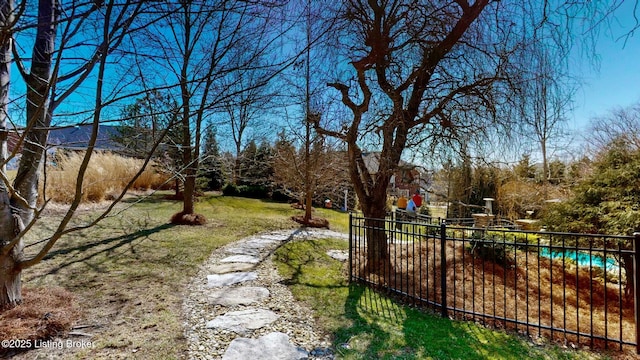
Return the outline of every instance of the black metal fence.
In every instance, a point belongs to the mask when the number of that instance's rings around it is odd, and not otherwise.
[[[514,330],[533,338],[548,338],[577,346],[608,349],[634,346],[640,354],[638,323],[640,278],[636,252],[640,245],[640,237],[525,231],[509,229],[492,229],[434,223],[429,217],[371,219],[351,214],[350,219],[349,280],[364,283],[393,293],[415,305],[433,308],[444,317],[472,320],[489,326]]]

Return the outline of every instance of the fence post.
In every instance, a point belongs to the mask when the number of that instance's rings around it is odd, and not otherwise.
[[[351,284],[353,277],[353,214],[351,211],[349,214],[349,247],[348,251],[349,271],[349,284]]]
[[[633,254],[634,278],[634,295],[635,315],[636,337],[636,353],[640,355],[640,260],[638,257],[638,253],[640,250],[640,232],[634,233]]]
[[[445,249],[446,245],[446,221],[442,221],[440,230],[441,240],[441,252],[440,250],[441,262],[440,266],[441,268],[441,306],[442,304],[441,312],[441,316],[444,318],[448,317],[447,302],[447,290],[446,267],[446,253]]]

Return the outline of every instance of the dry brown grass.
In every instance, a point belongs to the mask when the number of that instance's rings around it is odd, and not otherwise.
[[[73,323],[73,333],[83,333],[65,338],[63,333],[52,340],[64,339],[65,347],[60,349],[40,347],[14,356],[14,359],[181,359],[188,356],[188,344],[184,334],[183,299],[192,278],[212,252],[229,243],[259,232],[296,227],[290,218],[295,212],[286,205],[250,199],[207,195],[196,203],[196,212],[204,215],[208,220],[204,226],[172,226],[167,220],[182,208],[182,203],[164,200],[166,193],[157,193],[149,196],[129,199],[125,210],[89,229],[71,234],[60,241],[42,262],[24,271],[22,281],[26,288],[63,286],[74,294],[74,305],[82,311],[81,318]],[[61,206],[45,213],[33,231],[45,236],[56,223],[65,207]],[[100,210],[98,204],[83,204],[83,213],[75,215],[84,216]],[[90,346],[66,346],[67,340],[90,342]],[[36,247],[26,247],[27,255],[31,255],[36,251]],[[5,338],[0,332],[0,341]]]
[[[21,340],[23,345],[29,345],[37,348],[36,341],[42,342],[68,332],[80,316],[80,311],[75,307],[76,302],[73,295],[68,291],[58,287],[50,288],[23,288],[23,302],[15,308],[0,312],[0,339],[5,340]],[[18,351],[25,351],[19,347],[9,348],[0,347],[0,356],[11,355]]]
[[[143,164],[142,160],[124,157],[109,152],[101,153],[96,152],[92,156],[89,166],[83,178],[82,202],[97,202],[114,198],[135,175]],[[46,175],[46,196],[54,202],[63,203],[69,203],[73,200],[78,172],[83,159],[84,153],[69,153],[58,155],[55,166],[49,166]],[[146,170],[137,178],[133,185],[132,190],[144,190],[156,188],[166,181],[166,176],[155,171],[152,166],[148,166]]]
[[[592,338],[605,337],[631,342],[635,342],[635,325],[632,301],[625,301],[623,288],[618,284],[608,283],[592,277],[588,269],[571,265],[564,267],[561,261],[540,257],[532,253],[520,252],[511,255],[511,261],[505,266],[475,256],[461,243],[448,242],[446,263],[447,303],[458,311],[449,311],[450,316],[483,323],[489,326],[517,331],[537,341],[542,338],[551,339],[568,346],[602,349],[619,348],[620,344]],[[391,263],[386,265],[382,281],[404,293],[437,303],[442,300],[440,242],[429,239],[409,246],[405,243],[391,244],[390,251]],[[550,331],[549,327],[562,328],[580,334],[580,336],[556,330]],[[381,282],[379,276],[373,274],[372,281]],[[364,252],[360,257],[361,265],[365,265]],[[488,318],[471,313],[486,313]],[[525,326],[526,322],[541,326]],[[365,271],[365,266],[361,266],[361,271]],[[632,350],[625,347],[624,352]],[[510,320],[493,319],[494,317]]]

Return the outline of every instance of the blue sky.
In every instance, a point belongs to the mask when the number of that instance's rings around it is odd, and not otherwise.
[[[582,76],[585,83],[576,94],[572,125],[577,127],[588,122],[591,117],[604,115],[614,107],[626,107],[640,100],[640,38],[634,36],[624,46],[621,40],[617,42],[609,40],[598,45],[598,52],[600,56],[600,64],[599,68],[584,66]]]
[[[569,127],[579,130],[589,123],[589,119],[595,116],[603,116],[615,107],[626,107],[640,101],[640,32],[625,39],[624,35],[629,33],[634,21],[627,9],[621,9],[612,25],[604,28],[597,42],[596,54],[599,58],[599,68],[589,63],[587,56],[582,56],[582,64],[574,69],[574,73],[582,78],[583,85],[575,95],[575,110],[570,116]],[[580,51],[576,48],[576,54]]]

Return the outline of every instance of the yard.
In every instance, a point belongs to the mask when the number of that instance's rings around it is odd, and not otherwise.
[[[186,341],[183,335],[181,308],[184,287],[210,253],[223,245],[258,232],[298,226],[289,217],[298,213],[288,205],[257,200],[211,195],[201,198],[196,209],[210,220],[206,225],[198,227],[173,226],[168,224],[169,217],[180,209],[181,203],[165,200],[163,194],[156,194],[139,202],[132,197],[123,205],[120,213],[97,226],[61,240],[45,260],[22,275],[26,295],[41,287],[56,287],[73,297],[64,301],[73,304],[77,315],[72,323],[73,341],[90,341],[91,347],[66,349],[37,349],[16,355],[17,359],[29,359],[54,354],[61,358],[99,358],[177,359],[185,357]],[[302,254],[315,260],[301,265],[303,277],[290,282],[294,295],[314,309],[324,330],[334,335],[335,350],[340,358],[454,358],[458,357],[495,358],[601,358],[599,354],[570,351],[555,346],[535,345],[522,338],[499,331],[491,331],[470,323],[452,322],[411,308],[398,305],[390,299],[359,287],[349,287],[346,283],[344,264],[324,257],[324,248],[340,246],[337,242],[317,241],[315,248],[305,243],[291,243],[279,250],[276,258],[282,260],[281,269],[286,275],[288,267],[296,266],[297,257]],[[336,211],[317,209],[317,213],[329,219],[334,230],[347,232],[347,215]],[[57,306],[51,303],[40,303],[33,307],[48,317],[57,317]],[[47,219],[54,219],[60,212],[51,209],[45,216],[38,231],[47,233]],[[92,207],[81,211],[80,216],[90,214]]]

